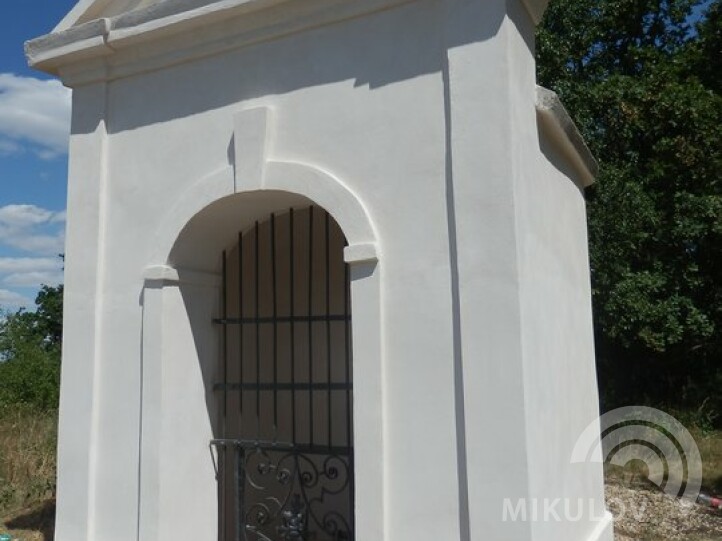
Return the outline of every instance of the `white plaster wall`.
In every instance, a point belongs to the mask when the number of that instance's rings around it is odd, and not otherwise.
[[[525,395],[521,341],[522,325],[520,313],[516,215],[513,186],[514,165],[524,159],[518,152],[513,114],[520,101],[513,91],[520,69],[511,63],[511,40],[518,39],[518,31],[507,15],[507,5],[500,2],[450,2],[447,32],[471,43],[455,47],[448,53],[449,101],[448,123],[450,191],[453,201],[449,230],[456,243],[457,332],[456,367],[459,424],[465,428],[465,440],[460,442],[458,451],[463,460],[461,474],[466,476],[465,492],[459,493],[467,500],[468,539],[532,539],[532,525],[525,522],[503,521],[503,499],[528,496],[528,454],[535,444],[526,438]],[[484,66],[485,70],[472,70],[469,66]],[[531,108],[533,100],[520,105]]]
[[[207,444],[214,436],[213,427],[217,422],[217,403],[210,389],[217,377],[218,341],[218,329],[211,324],[211,319],[217,313],[220,296],[219,281],[215,279],[199,285],[148,281],[143,294],[143,343],[141,355],[141,421],[138,524],[136,538],[140,540],[179,539],[192,532],[213,531],[217,524],[217,489],[214,478],[214,464]],[[96,532],[101,539],[108,532]]]
[[[146,242],[185,187],[229,163],[233,113],[259,104],[272,107],[276,121],[273,157],[313,164],[342,178],[365,204],[383,238],[385,283],[394,285],[384,291],[385,324],[391,329],[384,342],[389,427],[387,457],[389,493],[389,538],[440,539],[458,527],[450,308],[445,191],[444,100],[440,66],[443,52],[436,19],[440,14],[436,2],[416,2],[403,8],[258,45],[217,57],[111,83],[109,90],[108,196],[104,301],[106,307],[98,413],[104,420],[99,430],[97,474],[103,485],[116,489],[97,493],[95,532],[110,539],[127,540],[134,534],[137,478],[126,473],[137,467],[139,368],[134,362],[139,346],[141,273],[154,249]],[[426,492],[431,485],[435,490],[424,499],[409,498],[406,494]],[[165,457],[167,468],[182,467],[173,455]],[[438,519],[430,523],[418,518],[432,515]],[[434,437],[429,437],[428,426],[435,426]]]
[[[597,471],[584,471],[578,479],[561,455],[595,405],[583,201],[576,187],[540,157],[534,112],[533,56],[528,44],[534,27],[518,1],[417,0],[396,8],[171,67],[77,90],[71,161],[67,277],[69,305],[64,360],[58,540],[127,541],[131,539],[205,539],[215,520],[212,477],[200,451],[209,438],[213,413],[204,404],[204,379],[210,371],[200,352],[213,358],[211,327],[193,336],[186,312],[210,324],[214,295],[181,288],[144,289],[143,269],[170,262],[158,259],[157,241],[176,206],[199,181],[219,171],[219,194],[255,187],[223,173],[235,164],[234,114],[260,105],[272,111],[270,159],[306,163],[335,175],[363,203],[378,234],[379,266],[353,270],[355,278],[366,272],[381,281],[381,315],[354,311],[354,358],[382,375],[383,426],[360,404],[355,405],[356,437],[381,432],[383,449],[356,441],[370,471],[377,463],[383,486],[372,476],[357,483],[360,500],[382,502],[382,511],[358,519],[360,541],[402,540],[591,539],[591,525],[544,525],[502,522],[502,498],[528,496],[549,489],[602,498]],[[190,252],[183,262],[193,270],[219,271],[220,257],[195,260]],[[371,326],[380,324],[382,357],[373,363],[364,355],[373,350]],[[139,466],[155,448],[161,465],[156,478]],[[373,389],[370,372],[354,373],[355,390]],[[160,376],[143,355],[160,347],[163,353]],[[374,295],[368,280],[353,280],[353,295]],[[166,316],[147,328],[148,301]],[[161,346],[140,332],[144,328],[161,329]],[[162,412],[149,420],[140,413],[155,402]],[[580,401],[573,415],[566,409],[566,398]],[[155,490],[160,496],[158,508],[146,508]],[[156,400],[146,384],[156,385],[161,397]],[[537,385],[547,380],[555,395]]]
[[[58,499],[57,507],[60,529],[64,528],[74,537],[83,539],[88,537],[88,518],[94,493],[94,481],[92,471],[95,428],[99,417],[93,413],[97,397],[96,386],[99,381],[97,354],[99,346],[101,267],[102,212],[104,192],[105,128],[105,84],[99,84],[74,90],[72,123],[74,134],[70,142],[68,201],[68,217],[66,229],[66,245],[63,325],[64,329],[60,408],[58,454],[58,486],[66,489],[65,496]]]
[[[560,499],[557,508],[560,519],[538,520],[533,525],[534,540],[542,541],[562,539],[612,539],[611,522],[605,508],[602,472],[597,463],[571,464],[572,450],[582,432],[599,417],[592,323],[590,276],[583,181],[568,157],[556,150],[562,146],[536,123],[536,111],[532,107],[534,54],[533,41],[521,36],[532,36],[534,28],[521,12],[517,11],[511,16],[520,33],[512,36],[510,43],[515,84],[512,91],[516,100],[513,143],[517,155],[537,158],[514,162],[514,193],[516,212],[518,272],[519,276],[527,441],[528,445],[529,499],[540,504]],[[563,518],[583,513],[580,519],[568,520]]]
[[[566,175],[576,176],[566,165],[567,159],[555,153],[546,136],[541,136],[542,151],[536,172],[517,184],[517,193],[524,234],[519,243],[522,304],[525,326],[523,346],[525,351],[524,376],[526,392],[527,426],[528,438],[546,452],[529,454],[530,494],[539,501],[560,498],[559,513],[575,516],[581,512],[592,521],[539,522],[537,526],[538,539],[552,541],[564,535],[571,539],[589,539],[597,529],[601,539],[612,539],[611,523],[603,499],[603,474],[597,463],[571,464],[572,451],[581,433],[599,417],[599,407],[593,345],[594,341],[591,314],[591,291],[587,247],[585,220],[586,211],[583,193]]]
[[[163,421],[160,432],[160,482],[158,524],[159,540],[187,539],[205,532],[213,532],[217,525],[217,492],[212,461],[208,443],[214,437],[213,426],[217,424],[217,403],[211,385],[218,380],[218,329],[210,321],[217,315],[220,301],[220,290],[204,285],[182,284],[178,286],[164,289],[163,372],[161,387]],[[186,312],[193,315],[185,323],[177,316]]]

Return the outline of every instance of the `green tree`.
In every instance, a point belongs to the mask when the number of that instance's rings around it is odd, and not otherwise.
[[[60,355],[62,335],[62,305],[63,285],[55,287],[43,286],[36,297],[36,311],[21,310],[5,316],[0,323],[0,408],[22,406],[35,408],[41,410],[51,410],[57,407],[59,392]]]
[[[590,240],[597,348],[602,393],[608,407],[641,401],[687,408],[707,399],[721,408],[722,356],[722,129],[720,1],[684,0],[554,0],[538,32],[538,75],[540,83],[558,92],[602,165],[597,184],[588,192]],[[702,18],[694,22],[691,14],[701,12]]]

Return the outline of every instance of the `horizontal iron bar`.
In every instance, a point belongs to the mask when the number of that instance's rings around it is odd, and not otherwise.
[[[353,448],[342,446],[329,446],[319,445],[297,444],[286,442],[279,442],[256,440],[222,439],[215,439],[210,442],[211,446],[222,447],[240,447],[249,450],[258,449],[270,451],[287,452],[296,452],[304,454],[319,455],[329,455],[350,456]]]
[[[310,384],[306,383],[217,383],[213,386],[214,391],[239,391],[243,390],[254,391],[301,391],[316,390],[320,391],[327,390],[340,390],[344,391],[353,389],[352,383],[314,383]]]
[[[252,318],[215,318],[212,320],[214,324],[227,325],[240,325],[249,324],[253,325],[260,324],[289,323],[306,322],[351,321],[351,317],[343,314],[339,315],[329,314],[331,315],[297,316],[262,317]]]

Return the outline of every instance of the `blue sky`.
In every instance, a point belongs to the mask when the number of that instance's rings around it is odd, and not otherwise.
[[[25,63],[23,45],[26,40],[49,32],[74,5],[74,0],[3,0],[0,21],[0,310],[15,310],[22,306],[32,307],[34,297],[41,283],[53,285],[62,282],[62,262],[56,255],[63,252],[67,177],[67,135],[69,130],[70,92],[47,76],[29,69]]]

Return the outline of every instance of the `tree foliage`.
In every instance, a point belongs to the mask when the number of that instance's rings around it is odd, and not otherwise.
[[[554,0],[538,32],[538,76],[540,84],[556,91],[569,109],[602,167],[597,183],[588,193],[592,274],[598,359],[603,395],[609,407],[639,400],[683,408],[704,402],[722,407],[722,257],[722,41],[721,0]]]
[[[59,391],[60,353],[62,337],[62,307],[63,285],[55,287],[43,286],[36,297],[36,311],[21,310],[5,316],[0,323],[0,408],[24,406],[42,410],[51,410],[57,407]]]

